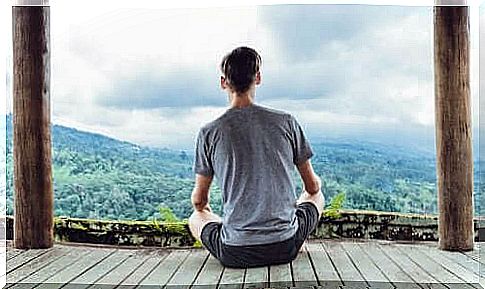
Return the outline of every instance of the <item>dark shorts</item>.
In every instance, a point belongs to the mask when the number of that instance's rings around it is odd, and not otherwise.
[[[256,267],[288,263],[295,259],[301,247],[306,239],[316,228],[319,220],[317,207],[312,202],[303,202],[297,206],[296,214],[299,226],[295,235],[288,240],[272,243],[259,245],[237,246],[226,245],[221,242],[220,233],[221,233],[222,223],[216,222],[209,222],[202,228],[201,237],[201,242],[213,256],[219,260],[225,267],[242,268]]]

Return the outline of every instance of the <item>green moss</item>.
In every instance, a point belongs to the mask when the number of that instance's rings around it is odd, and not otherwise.
[[[71,223],[70,226],[72,229],[87,231],[89,230],[89,229],[82,225],[83,224],[77,223]]]
[[[203,246],[201,242],[199,241],[201,240],[196,240],[193,245],[194,248],[202,248]]]
[[[97,242],[102,243],[109,242],[113,244],[153,246],[185,246],[197,248],[204,246],[192,236],[188,226],[188,219],[172,222],[160,222],[129,220],[125,221],[54,217],[55,239],[76,242]],[[333,206],[335,212],[339,214],[340,218],[332,218],[325,215],[316,231],[312,234],[312,238],[327,238],[350,237],[355,236],[365,238],[390,239],[433,239],[437,231],[437,216],[374,211],[341,209],[337,206]],[[12,219],[8,224],[13,232],[13,217],[7,216]]]
[[[183,222],[179,222],[177,223],[162,223],[163,227],[165,228],[167,232],[172,233],[180,234],[183,235],[190,234],[190,233],[187,229],[188,224]]]

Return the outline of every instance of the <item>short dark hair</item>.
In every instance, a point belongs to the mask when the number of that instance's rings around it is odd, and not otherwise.
[[[231,52],[224,56],[220,66],[221,70],[231,88],[238,93],[243,93],[248,90],[255,79],[256,75],[260,68],[261,64],[261,57],[254,49],[243,46],[234,49]]]

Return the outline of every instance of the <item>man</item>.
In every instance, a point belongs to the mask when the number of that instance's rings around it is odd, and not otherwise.
[[[230,107],[219,117],[213,121],[202,126],[197,137],[193,170],[196,174],[196,184],[192,194],[193,213],[189,219],[189,227],[195,238],[201,241],[211,254],[227,267],[245,268],[287,263],[295,259],[304,241],[315,228],[322,213],[324,205],[324,197],[321,191],[321,179],[314,173],[310,160],[313,155],[312,150],[299,123],[291,114],[254,103],[255,87],[261,83],[261,58],[255,50],[247,47],[238,47],[224,57],[221,64],[221,88],[228,93]],[[223,210],[223,219],[212,212],[209,203],[209,189],[214,176],[222,192]],[[305,186],[298,200],[295,195],[295,185],[291,175],[296,165]]]

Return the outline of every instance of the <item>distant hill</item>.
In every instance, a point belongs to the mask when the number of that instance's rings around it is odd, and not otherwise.
[[[194,183],[194,175],[192,171],[193,152],[145,147],[97,134],[57,125],[52,125],[55,204],[55,214],[76,217],[107,219],[130,219],[145,220],[159,216],[159,206],[168,207],[180,218],[187,218],[191,211],[190,197]],[[315,154],[312,160],[313,167],[324,181],[324,191],[328,203],[334,195],[341,191],[346,193],[345,208],[382,210],[402,212],[437,213],[435,181],[435,156],[420,151],[355,140],[356,141],[312,143]],[[12,118],[10,114],[7,118],[7,214],[13,214],[12,157]],[[220,190],[214,182],[211,192],[211,206],[219,214],[221,207]],[[301,192],[301,182],[295,169],[294,178],[298,185],[297,192]],[[478,165],[476,165],[476,184],[478,179]]]

